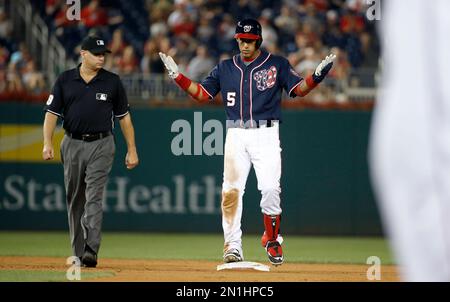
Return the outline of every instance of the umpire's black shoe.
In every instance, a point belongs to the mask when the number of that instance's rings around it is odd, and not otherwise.
[[[86,267],[96,267],[97,263],[97,254],[87,245],[86,245],[84,253],[82,257],[82,264]]]

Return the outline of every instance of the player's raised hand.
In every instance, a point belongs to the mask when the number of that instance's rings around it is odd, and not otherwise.
[[[173,79],[177,78],[179,74],[178,66],[177,65],[171,56],[169,56],[161,52],[159,52],[159,55],[165,66],[168,71],[169,77]]]
[[[320,83],[324,78],[332,67],[333,63],[334,59],[335,61],[336,55],[334,54],[330,54],[318,65],[313,74],[313,78],[316,83]]]

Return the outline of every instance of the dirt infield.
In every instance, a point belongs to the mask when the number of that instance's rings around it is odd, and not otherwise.
[[[100,259],[97,268],[81,268],[81,278],[84,271],[113,273],[113,276],[90,279],[84,281],[133,281],[186,282],[264,282],[268,281],[275,282],[285,281],[290,282],[319,281],[367,281],[366,274],[369,265],[331,264],[314,264],[286,263],[278,267],[271,267],[271,272],[263,272],[251,270],[225,271],[217,271],[216,267],[221,262],[207,261],[181,260],[141,260],[119,259]],[[6,257],[2,256],[0,260],[0,270],[28,270],[61,272],[65,274],[68,267],[64,258],[40,257],[20,257],[16,256]],[[395,266],[381,266],[381,281],[399,281]]]

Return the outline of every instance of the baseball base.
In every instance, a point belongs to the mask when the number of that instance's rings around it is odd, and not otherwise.
[[[254,262],[242,261],[240,262],[235,262],[222,264],[217,266],[217,271],[226,270],[226,269],[233,270],[252,270],[250,269],[261,271],[270,271],[270,270],[269,266]]]

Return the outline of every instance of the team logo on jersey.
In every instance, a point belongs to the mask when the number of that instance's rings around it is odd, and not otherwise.
[[[264,69],[259,71],[254,74],[253,78],[256,82],[257,89],[261,91],[271,88],[275,85],[276,81],[277,73],[277,69],[273,66],[272,66],[268,69]]]
[[[250,32],[252,27],[251,25],[245,25],[244,28],[244,32]]]

